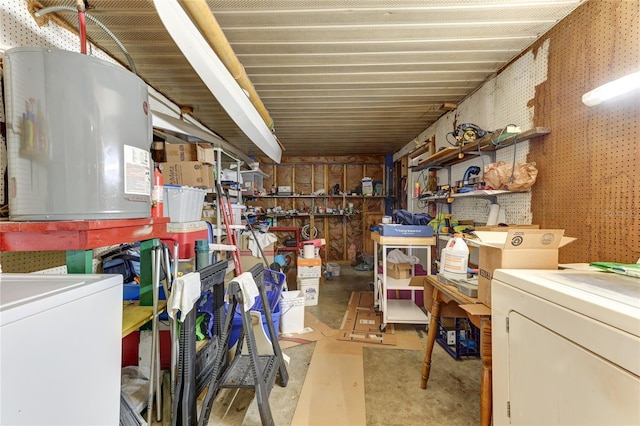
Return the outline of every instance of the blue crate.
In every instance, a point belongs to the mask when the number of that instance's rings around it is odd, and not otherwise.
[[[454,330],[447,330],[442,324],[439,317],[437,323],[438,331],[436,337],[436,342],[451,356],[457,360],[464,356],[480,357],[479,347],[480,343],[480,330],[472,324],[468,318],[455,318],[454,322],[455,326]],[[449,345],[447,341],[447,336],[449,331],[455,331],[455,345]]]

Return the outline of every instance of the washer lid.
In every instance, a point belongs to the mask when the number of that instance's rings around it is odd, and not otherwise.
[[[636,336],[640,335],[640,279],[607,272],[571,270],[512,270],[496,270],[492,278],[539,297],[630,333]]]
[[[2,326],[39,312],[59,306],[115,286],[122,286],[122,275],[69,274],[57,275],[33,274],[21,274],[5,273],[0,275],[0,325]]]

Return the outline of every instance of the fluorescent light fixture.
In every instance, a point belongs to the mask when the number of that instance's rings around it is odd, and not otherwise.
[[[194,137],[203,141],[211,143],[229,153],[237,159],[242,161],[247,165],[253,162],[249,157],[227,142],[223,140],[216,135],[207,131],[203,130],[192,124],[157,111],[152,111],[152,127],[161,129],[191,137]]]
[[[625,76],[605,84],[589,92],[585,93],[582,97],[582,102],[588,106],[595,106],[601,103],[636,91],[637,96],[640,96],[640,71]]]
[[[249,99],[207,42],[177,1],[153,0],[154,5],[164,26],[193,68],[214,96],[230,117],[253,143],[269,157],[277,163],[281,162],[282,150],[275,137]]]

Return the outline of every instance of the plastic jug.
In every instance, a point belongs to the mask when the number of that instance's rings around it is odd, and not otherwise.
[[[442,250],[441,263],[441,272],[446,278],[453,279],[466,279],[467,273],[469,250],[461,234],[454,234],[454,237],[448,241],[446,247]]]

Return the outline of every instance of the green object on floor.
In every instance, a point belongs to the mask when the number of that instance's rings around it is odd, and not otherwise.
[[[369,271],[371,270],[370,266],[366,263],[362,263],[357,265],[353,268],[357,271]]]

